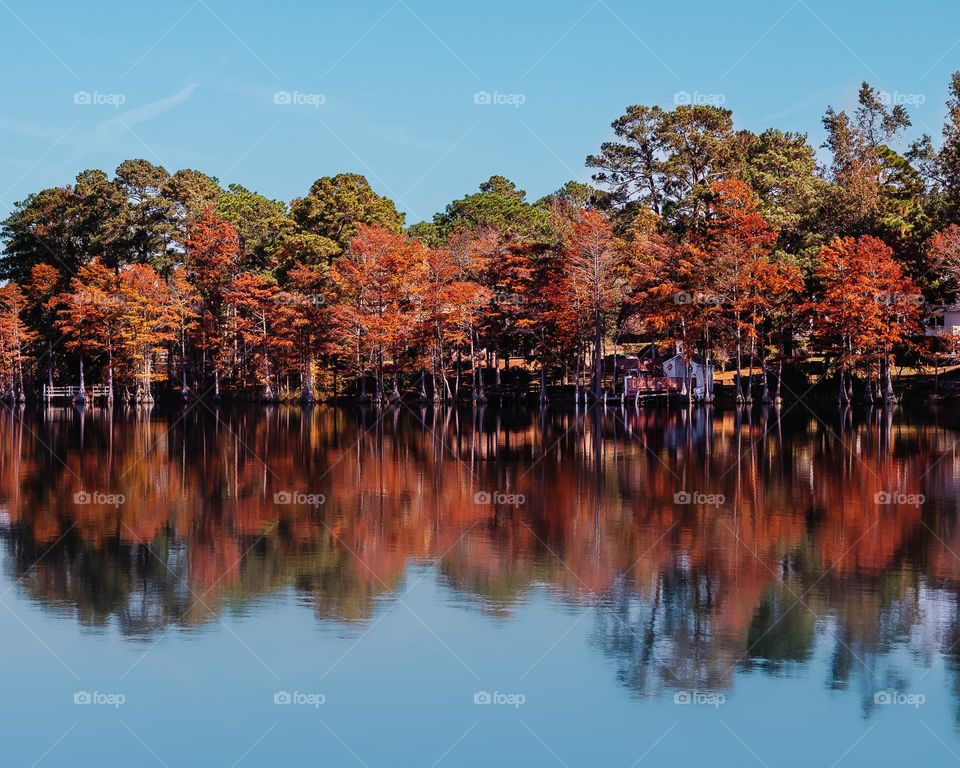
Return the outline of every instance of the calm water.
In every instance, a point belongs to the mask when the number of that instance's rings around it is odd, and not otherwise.
[[[764,413],[653,410],[445,411],[405,406],[383,412],[325,408],[211,409],[201,404],[187,411],[0,411],[0,609],[2,766],[515,766],[853,766],[954,765],[960,756],[960,420],[949,413],[811,412],[804,404]]]

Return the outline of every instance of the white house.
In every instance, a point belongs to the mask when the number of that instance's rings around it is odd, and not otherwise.
[[[939,311],[934,314],[928,323],[925,332],[925,336],[937,336],[950,333],[955,334],[960,334],[960,304],[954,304],[939,308]]]
[[[697,359],[685,360],[682,354],[678,354],[662,362],[662,368],[664,376],[681,381],[689,381],[693,389],[694,396],[699,399],[713,392],[713,382],[714,368],[712,364],[705,364]]]

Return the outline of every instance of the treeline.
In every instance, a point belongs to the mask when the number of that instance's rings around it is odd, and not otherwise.
[[[71,185],[42,190],[17,203],[1,228],[0,391],[19,402],[49,384],[105,385],[119,397],[146,402],[161,394],[266,399],[353,395],[379,402],[414,392],[427,399],[486,398],[489,389],[525,393],[536,376],[541,399],[557,385],[598,397],[618,383],[605,354],[629,341],[736,369],[736,398],[775,399],[785,370],[812,369],[837,382],[840,399],[891,399],[893,363],[911,359],[950,360],[956,352],[953,333],[925,340],[922,326],[960,289],[960,77],[953,75],[942,137],[909,137],[910,116],[896,100],[864,83],[853,114],[828,109],[823,120],[830,163],[822,168],[805,135],[770,129],[758,134],[735,129],[731,111],[713,106],[631,107],[613,123],[614,138],[588,159],[595,185],[569,182],[555,193],[534,202],[505,177],[493,176],[475,192],[451,203],[432,220],[405,227],[404,215],[357,174],[319,178],[304,196],[286,204],[188,169],[173,174],[144,160],[125,161],[111,177],[99,170],[83,171]]]

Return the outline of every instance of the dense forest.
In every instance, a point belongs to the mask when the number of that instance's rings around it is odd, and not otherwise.
[[[351,396],[380,403],[409,395],[429,400],[486,399],[491,390],[514,395],[560,393],[599,398],[619,387],[610,353],[628,348],[695,358],[735,373],[735,398],[773,400],[790,373],[827,386],[842,400],[892,400],[894,365],[950,362],[960,350],[952,333],[928,337],[923,330],[960,289],[960,71],[952,77],[942,137],[914,136],[905,106],[864,82],[853,113],[826,109],[823,155],[803,135],[770,128],[758,134],[735,129],[732,112],[716,106],[632,106],[612,123],[613,137],[586,160],[594,185],[572,182],[536,202],[504,176],[494,176],[426,222],[412,224],[360,174],[325,176],[288,204],[192,170],[168,171],[143,159],[124,161],[111,176],[100,170],[83,170],[72,184],[42,190],[17,203],[0,230],[0,389],[7,400],[23,401],[54,385],[100,385],[120,399],[147,403],[158,397],[229,397],[270,401]]]

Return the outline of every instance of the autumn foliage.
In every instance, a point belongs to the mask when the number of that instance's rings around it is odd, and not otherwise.
[[[558,379],[598,396],[612,383],[603,356],[624,332],[706,356],[731,359],[737,372],[737,396],[751,395],[738,376],[742,368],[761,365],[763,398],[777,361],[775,382],[798,332],[808,323],[811,341],[838,370],[846,398],[854,370],[865,372],[870,396],[882,397],[890,387],[891,356],[915,334],[920,314],[918,291],[888,247],[875,237],[838,239],[822,248],[807,289],[800,268],[772,250],[778,233],[760,212],[760,201],[747,184],[734,178],[712,184],[703,229],[681,239],[659,232],[653,216],[618,235],[609,216],[596,209],[557,204],[552,210],[555,242],[520,242],[493,227],[458,230],[439,246],[376,224],[357,223],[342,255],[327,262],[293,261],[279,273],[245,266],[237,227],[206,208],[187,227],[181,258],[164,273],[145,263],[130,263],[111,268],[96,256],[68,277],[49,264],[38,264],[22,288],[11,282],[3,288],[1,370],[7,397],[23,398],[31,382],[52,376],[51,357],[61,345],[81,386],[92,374],[120,397],[151,402],[159,384],[185,395],[220,397],[222,393],[269,400],[296,395],[309,402],[320,392],[349,392],[377,402],[400,398],[408,390],[438,400],[468,395],[481,402],[519,354],[538,374],[541,399]],[[956,235],[949,229],[932,238],[930,249],[945,270],[952,268]]]
[[[960,78],[953,79],[943,148],[920,142],[903,156],[892,147],[910,123],[904,109],[886,105],[872,86],[862,85],[853,115],[828,109],[824,121],[831,164],[821,168],[805,136],[771,129],[759,134],[735,130],[730,111],[713,106],[632,107],[612,125],[615,137],[588,159],[597,187],[573,181],[535,202],[504,176],[493,176],[427,221],[408,226],[392,201],[376,193],[364,177],[351,173],[319,178],[305,195],[284,203],[188,169],[171,174],[146,160],[125,160],[111,178],[102,171],[83,171],[72,184],[45,189],[19,202],[1,226],[0,397],[19,402],[51,386],[103,387],[116,399],[150,403],[157,397],[312,401],[347,396],[380,404],[409,396],[425,401],[473,400],[559,394],[597,401],[623,395],[629,365],[656,374],[658,361],[675,355],[728,373],[723,386],[736,401],[778,401],[787,379],[821,382],[844,401],[893,399],[893,369],[908,360],[956,360],[960,347],[953,334],[924,334],[924,327],[960,296],[960,138]],[[713,397],[712,384],[695,396]]]

